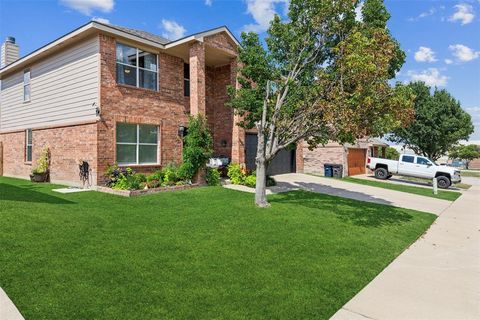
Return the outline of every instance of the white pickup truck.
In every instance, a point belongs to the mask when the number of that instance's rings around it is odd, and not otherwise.
[[[392,160],[379,158],[369,157],[367,163],[367,167],[374,172],[376,179],[388,179],[393,175],[398,175],[429,179],[437,178],[437,183],[439,188],[446,189],[453,183],[461,182],[460,171],[454,168],[445,166],[439,166],[433,161],[425,157],[406,154],[401,154],[399,160]]]

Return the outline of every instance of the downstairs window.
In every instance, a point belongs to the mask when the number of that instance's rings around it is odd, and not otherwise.
[[[152,125],[117,123],[116,128],[116,160],[119,165],[157,164],[158,164],[158,126]]]

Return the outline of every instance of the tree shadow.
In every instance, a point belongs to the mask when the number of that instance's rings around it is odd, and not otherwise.
[[[272,203],[286,203],[309,208],[325,210],[333,213],[341,220],[345,222],[364,227],[379,227],[400,224],[411,221],[413,217],[403,209],[382,204],[363,202],[356,200],[318,193],[302,190],[294,191],[276,194],[268,200]]]
[[[24,185],[20,187],[8,184],[0,183],[0,201],[6,200],[10,201],[25,202],[39,203],[62,204],[73,204],[74,202],[58,197],[41,192],[36,191],[37,187],[33,185]]]

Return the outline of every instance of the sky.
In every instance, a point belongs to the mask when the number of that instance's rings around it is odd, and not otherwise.
[[[10,0],[0,0],[0,38],[3,42],[6,36],[14,36],[23,56],[53,40],[92,20],[140,29],[164,36],[170,39],[176,39],[186,35],[225,25],[239,38],[242,31],[254,31],[264,35],[270,20],[276,12],[284,17],[288,10],[288,0],[142,0],[42,0],[38,1]],[[451,0],[447,1],[425,0],[384,0],[392,17],[389,22],[389,28],[407,55],[406,62],[396,77],[398,81],[406,82],[418,80],[424,81],[429,85],[448,90],[471,115],[475,126],[475,133],[471,135],[470,140],[480,141],[480,0]]]

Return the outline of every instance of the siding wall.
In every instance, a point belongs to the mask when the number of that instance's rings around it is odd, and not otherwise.
[[[1,81],[0,131],[9,131],[65,124],[76,122],[95,120],[96,116],[94,102],[98,106],[99,84],[99,41],[97,35],[36,64],[30,66],[31,76],[31,101],[23,103],[23,70]]]

